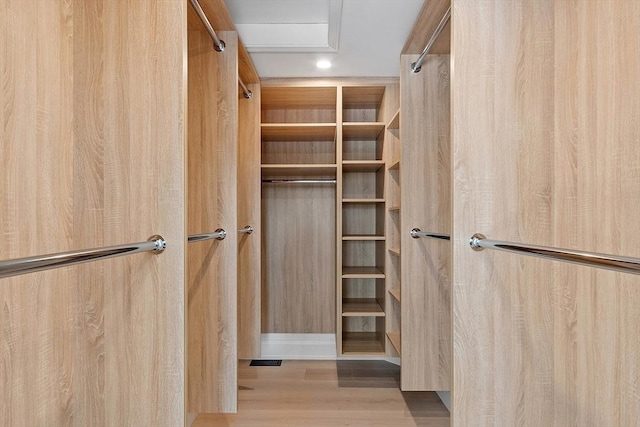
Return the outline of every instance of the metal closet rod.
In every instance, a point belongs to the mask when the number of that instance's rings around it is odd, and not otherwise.
[[[486,248],[555,260],[616,271],[635,274],[640,274],[640,259],[613,255],[550,247],[491,240],[487,239],[484,235],[478,233],[473,235],[469,242],[470,247],[476,251],[481,251]]]
[[[410,232],[410,236],[415,239],[422,238],[430,238],[440,240],[445,240],[450,241],[450,235],[438,233],[428,232],[424,232],[419,229],[421,228],[413,228]]]
[[[104,259],[111,258],[143,252],[152,251],[156,253],[162,253],[166,247],[167,243],[163,236],[154,235],[147,241],[143,242],[89,249],[51,254],[38,256],[14,259],[0,262],[0,278],[10,277],[22,274],[57,268]]]
[[[440,34],[449,20],[451,15],[451,7],[450,5],[442,18],[428,42],[424,49],[416,61],[411,64],[411,70],[415,73],[421,72],[421,66],[426,56],[429,52]]]
[[[214,50],[218,52],[223,52],[226,46],[225,42],[220,39],[217,35],[214,29],[198,1],[199,0],[189,0],[192,6],[198,15],[204,26],[211,37],[214,43]],[[241,86],[245,98],[251,99],[253,94],[247,87],[242,80],[238,78],[239,85]]]
[[[266,183],[289,184],[335,184],[337,183],[336,179],[277,179],[263,179],[261,183]]]
[[[223,240],[227,237],[227,232],[223,229],[219,228],[214,231],[215,232],[209,233],[197,234],[188,236],[188,241],[189,243],[207,240],[213,240],[211,239],[219,240]]]

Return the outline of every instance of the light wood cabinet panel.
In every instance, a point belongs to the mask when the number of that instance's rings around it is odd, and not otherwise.
[[[260,207],[261,181],[260,172],[260,116],[261,108],[259,84],[253,84],[248,87],[254,94],[252,99],[240,98],[238,107],[239,111],[238,123],[239,127],[238,144],[238,227],[252,226],[254,230],[252,234],[239,234],[238,241],[238,359],[251,359],[260,357],[261,312],[261,270],[260,241],[262,233]]]
[[[188,234],[209,233],[221,227],[228,232],[223,241],[211,240],[188,244],[188,325],[187,404],[189,412],[237,412],[237,266],[238,248],[237,175],[238,143],[237,34],[233,32],[220,32],[220,36],[226,43],[224,54],[213,51],[208,33],[203,28],[189,31],[188,85],[189,91],[188,108]],[[189,10],[190,20],[196,14]]]
[[[0,424],[9,426],[28,425],[118,426],[133,425],[177,426],[184,423],[184,378],[185,174],[185,61],[186,5],[183,1],[150,2],[6,1],[0,9],[0,71],[2,77],[0,125],[0,236],[0,260],[140,241],[161,233],[169,244],[162,255],[141,254],[0,280],[0,323],[2,330],[0,357]]]
[[[401,291],[403,296],[401,306],[401,387],[403,391],[450,390],[451,366],[451,303],[450,288],[451,266],[451,247],[449,242],[424,238],[414,239],[409,236],[409,231],[415,227],[436,233],[451,234],[451,175],[450,160],[449,55],[429,55],[423,64],[421,73],[413,73],[410,69],[410,64],[417,59],[417,55],[401,55],[401,112],[400,132],[402,143],[400,174],[402,207],[400,211],[401,255]]]
[[[639,363],[640,277],[487,250],[477,253],[469,249],[468,238],[478,231],[493,239],[632,256],[640,255],[640,230],[637,226],[637,214],[640,207],[640,154],[638,150],[640,106],[640,4],[635,1],[519,1],[515,2],[456,0],[453,8],[452,69],[454,196],[454,359],[453,426],[523,425],[528,426],[633,426],[640,420]]]

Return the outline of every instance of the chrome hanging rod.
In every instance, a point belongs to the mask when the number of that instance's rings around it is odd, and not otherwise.
[[[439,23],[424,49],[416,61],[411,64],[411,70],[415,73],[421,72],[421,66],[426,56],[429,52],[440,34],[446,25],[450,18],[451,14],[451,7],[450,5]]]
[[[445,240],[449,241],[450,239],[450,235],[436,233],[426,232],[421,231],[419,228],[413,228],[410,232],[410,236],[415,239],[422,238],[429,238],[441,240]]]
[[[248,225],[238,230],[238,233],[243,234],[252,234],[254,230],[254,229],[252,226]]]
[[[640,274],[640,259],[636,258],[622,257],[614,255],[589,252],[533,245],[513,243],[509,242],[490,240],[481,234],[474,234],[471,238],[469,242],[470,247],[476,251],[481,251],[486,248],[522,254],[594,267],[602,268],[620,272]]]
[[[148,241],[121,245],[67,252],[15,259],[0,262],[0,278],[9,277],[34,272],[62,267],[104,259],[111,258],[143,252],[152,251],[156,253],[162,253],[168,244],[162,236],[156,235],[151,237]]]
[[[188,241],[189,243],[213,239],[218,240],[223,240],[227,237],[227,232],[223,229],[217,229],[212,233],[208,233],[192,235],[188,236]]]
[[[243,92],[245,98],[247,99],[251,99],[253,96],[253,92],[247,88],[247,87],[242,80],[243,79],[238,78],[238,82]]]
[[[190,2],[208,32],[213,40],[214,44],[214,49],[218,52],[223,52],[226,46],[224,41],[220,40],[203,10],[198,1],[199,0],[190,0]]]
[[[268,180],[262,180],[262,183],[290,184],[336,184],[337,181],[334,179],[281,179],[275,179],[271,180],[267,179]]]

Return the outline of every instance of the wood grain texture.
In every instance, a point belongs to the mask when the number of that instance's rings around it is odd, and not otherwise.
[[[452,0],[426,0],[418,16],[402,50],[402,54],[421,54],[434,32],[445,13],[448,7],[452,4]],[[448,24],[443,29],[430,51],[429,54],[446,54],[450,53],[451,23],[451,19]]]
[[[239,412],[233,415],[199,414],[192,427],[231,426],[263,427],[300,426],[318,427],[335,426],[407,427],[411,426],[436,427],[448,427],[450,422],[448,412],[435,393],[401,393],[398,388],[399,370],[397,366],[381,361],[284,361],[280,368],[249,367],[247,362],[241,363],[239,369]]]
[[[335,333],[335,253],[336,249],[335,232],[335,185],[315,184],[288,185],[284,184],[264,184],[262,188],[262,227],[263,231],[262,248],[262,333]]]
[[[401,106],[403,119],[400,125],[402,148],[400,175],[401,182],[410,184],[401,186],[402,209],[401,213],[401,288],[403,297],[401,321],[402,389],[406,391],[413,390],[449,390],[451,374],[451,301],[450,297],[451,255],[449,243],[428,239],[413,239],[408,236],[409,230],[415,227],[440,233],[450,234],[451,228],[451,175],[450,158],[449,55],[427,56],[420,73],[416,74],[410,70],[410,63],[416,60],[416,55],[403,55],[401,61]]]
[[[4,259],[144,240],[160,232],[170,244],[162,255],[143,254],[0,280],[0,297],[2,334],[0,356],[0,424],[8,426],[86,425],[147,425],[172,426],[184,424],[184,316],[185,230],[184,207],[186,82],[183,65],[186,53],[184,39],[174,34],[186,34],[186,6],[181,0],[162,3],[109,1],[100,5],[81,1],[6,1],[0,11],[0,74],[4,77],[0,97],[3,106],[0,127],[2,178],[0,182],[0,231],[4,243],[0,248],[0,259]],[[148,52],[158,53],[152,62]]]
[[[634,256],[640,254],[637,214],[640,203],[639,105],[640,93],[640,3],[633,1],[512,2],[460,0],[455,2],[452,53],[454,74],[452,79],[454,188],[454,378],[453,425],[637,426],[640,419],[639,364],[640,342],[635,325],[640,321],[640,277],[490,251],[478,253],[469,250],[467,240],[476,231],[496,239]]]
[[[260,358],[261,318],[260,312],[261,308],[261,257],[260,253],[261,247],[260,240],[262,235],[260,205],[261,184],[260,161],[260,89],[259,84],[252,84],[248,87],[254,94],[253,98],[249,100],[243,98],[239,99],[238,112],[239,133],[238,138],[238,220],[237,224],[239,228],[250,225],[255,229],[251,235],[243,234],[239,235],[238,239],[238,359]]]
[[[226,5],[225,0],[198,0],[202,8],[214,29],[216,33],[224,31],[237,31],[234,23]],[[241,39],[237,45],[236,54],[238,57],[238,70],[239,76],[246,85],[261,82],[252,61]],[[202,24],[197,14],[191,10],[188,17],[188,28],[191,30],[201,30]],[[218,35],[220,39],[226,42],[227,41]],[[189,3],[189,8],[193,9]]]
[[[237,290],[238,224],[237,200],[238,95],[235,83],[237,76],[237,35],[233,32],[220,32],[228,47],[222,55],[212,50],[209,35],[202,29],[189,31],[188,86],[189,90],[188,165],[188,234],[207,233],[222,227],[228,232],[226,239],[193,243],[188,246],[188,325],[187,404],[189,412],[235,412],[237,408]]]

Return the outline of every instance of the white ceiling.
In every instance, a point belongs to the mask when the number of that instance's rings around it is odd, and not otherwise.
[[[399,58],[401,50],[419,12],[424,0],[226,0],[230,12],[261,78],[276,77],[386,77],[399,75]],[[321,59],[330,60],[333,66],[326,70],[317,69],[316,62]]]

